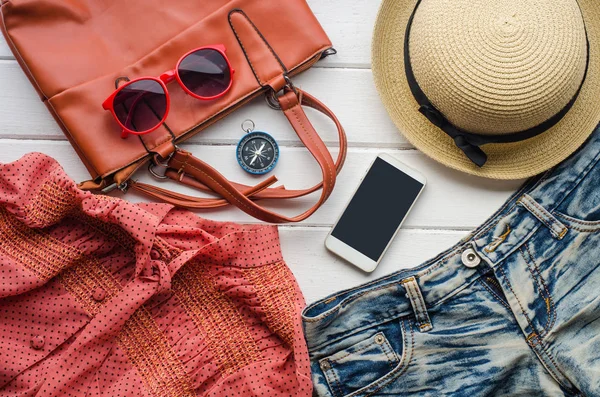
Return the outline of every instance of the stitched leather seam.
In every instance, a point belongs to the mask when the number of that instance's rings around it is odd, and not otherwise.
[[[235,9],[230,12],[228,17],[229,23],[239,43],[250,66],[252,70],[255,77],[261,86],[264,86],[264,84],[259,77],[251,61],[239,35],[233,24],[231,17],[234,13],[239,14],[243,16],[258,35],[269,50],[273,56],[279,64],[282,69],[282,73],[287,73],[287,69],[281,60],[277,55],[266,39],[247,15],[243,10],[239,9]]]
[[[254,23],[247,15],[243,10],[238,10],[238,13],[241,13],[248,21],[255,31],[259,36],[270,51],[275,59],[276,59],[281,67],[283,72],[287,74],[288,71],[285,65],[281,60],[279,56],[276,54],[274,50],[263,35],[258,29],[256,25]]]
[[[168,134],[167,133],[166,139],[163,140],[159,142],[153,147],[150,150],[147,146],[146,143],[143,139],[143,135],[138,135],[138,136],[142,142],[144,147],[148,154],[152,155],[154,153],[153,150],[170,141],[174,141],[174,137]],[[162,123],[165,124],[167,123]]]
[[[261,94],[261,89],[259,88],[242,95],[241,98],[229,104],[222,107],[212,114],[197,123],[186,131],[177,136],[177,140],[187,135],[192,131],[202,126],[211,119],[219,119],[224,117],[239,108],[244,102],[257,97]],[[145,152],[141,155],[137,155],[123,166],[116,167],[102,174],[96,173],[100,178],[105,179],[113,174],[126,168],[140,161],[147,162],[152,156]],[[193,135],[181,140],[184,141],[196,134]],[[156,148],[154,147],[149,150],[153,150]],[[207,127],[213,123],[206,125]]]
[[[264,84],[254,68],[253,64],[248,55],[248,53],[238,33],[233,24],[231,19],[231,15],[235,12],[235,10],[230,13],[229,18],[229,23],[232,29],[243,52],[248,63],[251,68],[254,75],[256,79],[261,86],[264,86]]]
[[[252,213],[253,215],[257,215],[261,216],[259,212],[253,208],[247,205],[241,201],[233,195],[221,184],[205,172],[202,170],[192,165],[188,164],[186,159],[186,163],[181,166],[188,166],[191,168],[196,170],[204,175],[210,179],[225,191],[226,195],[233,199],[235,201],[240,204],[240,206],[246,209]]]
[[[300,119],[297,108],[302,106],[298,103],[290,109],[296,118],[296,119],[301,126],[308,137],[324,159],[326,157],[320,147],[315,141],[312,136],[308,131],[304,123]],[[328,174],[329,178],[333,181],[335,177],[328,162],[324,161]],[[324,200],[328,198],[334,186],[330,186],[330,187],[324,196]],[[327,153],[329,156],[331,154]],[[287,97],[286,100],[287,102]]]

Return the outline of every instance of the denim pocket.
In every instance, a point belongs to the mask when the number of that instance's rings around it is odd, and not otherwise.
[[[367,395],[380,387],[395,379],[406,369],[411,353],[408,349],[412,349],[412,338],[407,339],[406,334],[407,321],[395,329],[387,328],[380,330],[374,330],[364,333],[364,338],[360,338],[358,342],[318,361],[333,397],[339,397]]]

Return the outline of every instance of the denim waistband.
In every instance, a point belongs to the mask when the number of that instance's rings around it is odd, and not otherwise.
[[[422,295],[425,307],[431,308],[442,303],[463,289],[515,251],[541,227],[549,227],[556,238],[562,238],[561,226],[551,214],[597,163],[600,157],[600,129],[597,129],[588,142],[578,153],[554,169],[530,180],[517,192],[485,223],[453,247],[416,268],[403,270],[355,288],[336,293],[307,307],[302,314],[309,351],[355,332],[395,319],[413,315],[414,311],[403,283],[414,277]],[[466,267],[460,256],[468,248],[475,250],[482,260],[482,264],[474,268]],[[352,329],[348,329],[348,324],[352,324]]]

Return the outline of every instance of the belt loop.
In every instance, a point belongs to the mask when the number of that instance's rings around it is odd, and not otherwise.
[[[416,317],[417,323],[421,332],[427,332],[433,329],[431,321],[419,286],[415,277],[411,277],[402,281],[401,284],[405,289]]]
[[[568,228],[547,210],[526,193],[518,201],[518,203],[528,210],[532,214],[549,229],[555,239],[562,240],[568,232]]]

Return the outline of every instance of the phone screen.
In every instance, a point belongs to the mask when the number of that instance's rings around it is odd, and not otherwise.
[[[333,236],[374,261],[378,261],[424,186],[421,182],[414,179],[392,165],[378,157],[369,171],[332,232]]]

